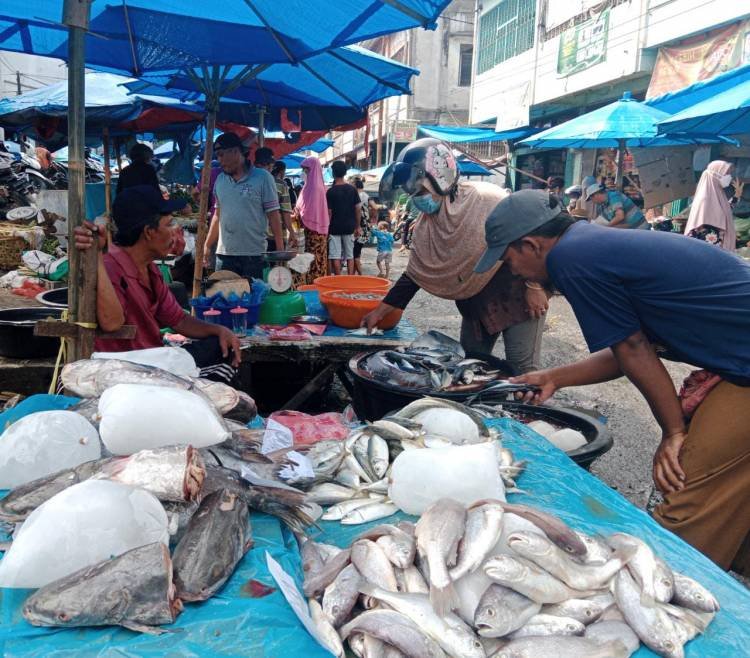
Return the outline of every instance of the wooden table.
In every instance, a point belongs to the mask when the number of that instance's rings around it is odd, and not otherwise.
[[[243,366],[262,365],[267,370],[275,370],[296,392],[281,405],[278,409],[297,409],[315,394],[321,392],[336,376],[351,397],[353,393],[349,379],[345,375],[349,360],[360,353],[406,346],[411,342],[411,338],[401,339],[359,336],[316,336],[306,341],[274,340],[264,336],[250,336],[241,340]],[[253,396],[260,397],[266,389],[256,384],[257,378],[250,369],[241,368],[241,377],[245,386]]]

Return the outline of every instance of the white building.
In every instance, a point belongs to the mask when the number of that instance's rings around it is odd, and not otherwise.
[[[421,73],[412,80],[412,94],[387,99],[371,106],[369,120],[369,153],[365,147],[365,128],[334,134],[335,145],[322,156],[328,162],[343,157],[353,166],[366,169],[384,164],[407,143],[415,138],[418,123],[435,124],[466,125],[469,115],[473,44],[474,0],[454,0],[442,14],[434,31],[418,29],[398,33],[361,43],[363,47],[418,69]]]
[[[478,0],[470,122],[490,124],[501,130],[527,125],[542,126],[557,124],[620,98],[626,90],[638,99],[673,90],[750,61],[750,3],[723,0],[527,0]],[[530,155],[523,161],[524,150],[518,150],[520,165],[541,175],[565,175],[569,182],[579,179],[582,153],[575,153],[576,163],[563,152]]]
[[[64,62],[55,59],[6,51],[0,51],[0,98],[13,96],[62,81],[67,79],[67,68]]]

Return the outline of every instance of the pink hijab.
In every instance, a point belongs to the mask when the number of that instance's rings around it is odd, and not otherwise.
[[[722,231],[722,247],[729,251],[735,251],[736,233],[733,214],[730,205],[720,181],[723,176],[730,174],[733,168],[732,164],[721,160],[711,161],[701,176],[697,186],[685,231],[686,236],[693,230],[705,225],[714,227]]]
[[[317,157],[312,156],[305,158],[300,165],[308,169],[305,183],[295,205],[301,216],[303,225],[310,230],[323,235],[327,235],[329,226],[329,215],[326,197],[326,190],[323,178],[321,164]]]

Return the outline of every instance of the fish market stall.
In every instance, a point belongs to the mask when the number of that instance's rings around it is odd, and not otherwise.
[[[465,537],[483,532],[494,523],[493,537],[514,513],[534,520],[523,527],[508,528],[507,542],[518,554],[541,560],[521,547],[522,540],[534,540],[548,547],[551,541],[569,547],[571,554],[580,555],[581,535],[571,535],[570,529],[587,534],[584,553],[600,548],[604,539],[612,543],[601,565],[575,573],[576,591],[588,586],[593,591],[617,573],[616,589],[617,605],[612,609],[612,595],[602,592],[583,603],[547,603],[544,614],[554,617],[554,605],[565,606],[568,614],[578,615],[594,609],[596,616],[605,615],[603,600],[607,602],[607,621],[588,624],[582,638],[583,622],[563,616],[565,629],[579,637],[553,636],[554,650],[519,655],[627,656],[619,644],[613,644],[604,631],[615,629],[632,640],[634,634],[623,626],[621,608],[650,609],[655,600],[672,599],[672,605],[664,608],[702,626],[696,637],[685,644],[684,656],[742,656],[750,642],[750,596],[746,589],[698,552],[664,529],[614,491],[575,465],[568,457],[529,428],[509,418],[480,420],[474,412],[462,412],[456,403],[423,399],[400,411],[389,419],[351,430],[346,440],[320,442],[306,452],[313,465],[313,478],[319,478],[320,484],[311,484],[309,475],[298,473],[273,486],[298,486],[308,491],[307,498],[329,508],[317,528],[309,526],[301,550],[293,535],[280,519],[295,526],[302,518],[280,498],[257,497],[260,491],[231,478],[221,480],[220,486],[241,486],[246,494],[253,493],[249,521],[241,515],[229,527],[241,530],[237,535],[217,524],[215,532],[202,536],[221,541],[222,557],[226,546],[236,546],[226,562],[235,563],[218,581],[209,570],[186,569],[186,554],[195,549],[187,539],[203,521],[201,516],[181,531],[179,518],[175,531],[180,538],[172,555],[175,577],[172,583],[183,601],[181,613],[163,565],[168,556],[156,543],[133,549],[140,568],[163,575],[139,586],[164,592],[163,597],[151,595],[150,606],[160,606],[158,627],[146,627],[129,621],[123,610],[122,586],[112,591],[112,573],[134,559],[129,552],[72,578],[75,582],[69,583],[64,579],[43,587],[29,599],[30,589],[3,588],[0,603],[0,650],[4,656],[95,655],[178,655],[320,656],[331,655],[307,632],[280,591],[292,587],[302,592],[304,587],[317,601],[338,572],[351,574],[354,567],[347,567],[349,560],[364,570],[380,555],[378,547],[389,546],[383,538],[391,532],[391,544],[401,535],[405,536],[418,517],[398,512],[389,498],[422,517],[416,529],[417,539],[411,538],[411,554],[392,552],[393,545],[388,548],[389,559],[404,560],[405,567],[414,557],[414,541],[421,550],[436,538],[429,539],[429,511],[438,496],[458,497],[449,502],[439,501],[446,511],[440,517],[462,516],[469,497],[479,492],[479,481],[494,474],[493,486],[498,486],[496,497],[501,500],[505,489],[509,505],[490,502],[483,506],[471,506],[467,514]],[[225,461],[233,455],[243,455],[238,460],[271,479],[274,470],[262,470],[263,460],[250,449],[256,437],[251,430],[233,430],[231,439],[226,438],[203,413],[201,419],[209,425],[195,433],[194,441],[206,441],[209,434],[219,432],[222,443],[193,450],[191,446],[155,448],[115,459],[115,467],[108,458],[71,467],[78,484],[62,483],[52,485],[63,490],[49,499],[31,513],[25,525],[32,526],[18,533],[10,550],[0,561],[0,580],[6,584],[14,579],[22,586],[36,588],[41,571],[53,572],[63,560],[77,559],[97,542],[90,540],[73,551],[55,538],[65,530],[55,518],[48,521],[48,528],[38,526],[44,506],[52,503],[56,515],[74,514],[76,487],[118,492],[124,483],[129,483],[147,508],[156,501],[148,491],[157,491],[165,509],[172,509],[169,499],[185,499],[188,506],[202,488],[205,495],[212,478],[228,470],[209,465],[211,451]],[[131,421],[144,426],[136,432],[139,443],[147,440],[149,419],[160,413],[169,413],[170,408],[162,402],[149,406],[148,398],[157,395],[153,386],[157,382],[165,389],[158,395],[178,400],[202,385],[197,382],[114,360],[107,364],[82,362],[64,371],[63,379],[67,386],[87,398],[83,401],[59,396],[35,396],[4,413],[0,419],[2,427],[11,426],[1,439],[4,447],[19,437],[19,423],[34,423],[43,409],[52,414],[75,412],[96,422],[105,446],[122,455],[122,439],[129,443],[135,435],[123,434],[115,419],[124,413],[132,417],[132,405],[119,411],[115,408],[124,395],[137,395],[138,383],[146,374],[151,381],[146,399],[137,404],[141,417]],[[370,583],[356,585],[371,598],[393,602],[398,612],[384,611],[373,610],[352,615],[347,611],[333,611],[324,594],[320,603],[310,604],[310,613],[305,612],[305,621],[323,643],[341,643],[329,634],[333,628],[320,617],[334,615],[337,627],[356,645],[360,632],[373,622],[388,621],[413,634],[412,623],[404,619],[400,592],[386,592]],[[669,579],[653,575],[654,592],[638,591],[623,567],[624,562],[634,560],[636,547],[648,557],[651,551],[665,563],[662,573],[678,572],[700,583],[690,585],[702,596],[698,612],[689,607],[696,604],[672,593],[664,594],[657,586]],[[502,631],[485,615],[476,627],[479,635],[469,634],[470,644],[460,651],[434,627],[434,616],[419,628],[431,628],[427,644],[432,652],[417,655],[487,656],[501,644],[491,636]],[[441,452],[456,464],[454,468],[432,469],[429,476],[433,484],[439,470],[447,485],[437,493],[417,486],[418,473],[398,468],[399,460],[405,463],[417,456],[437,460]],[[451,451],[495,451],[498,439],[501,443],[499,467],[484,458],[486,468],[471,481],[459,472],[459,460],[451,457]],[[224,388],[206,387],[206,395],[217,410],[244,420],[253,415],[251,410]],[[367,491],[369,514],[352,507],[350,519],[335,513],[336,499],[351,486],[359,486],[358,498]],[[6,520],[25,515],[22,503],[41,488],[23,493],[23,486],[17,488],[0,503],[0,509]],[[515,559],[507,554],[489,558],[483,569],[494,583],[511,582],[502,568]],[[117,601],[119,606],[97,606],[95,616],[75,618],[72,605],[83,599]],[[108,524],[107,516],[96,510],[95,500],[83,509],[78,532],[94,532],[88,537],[96,538],[96,525],[88,522],[92,516],[102,514],[97,524]],[[235,514],[232,499],[206,494],[200,503],[209,519],[211,509],[222,509],[231,514]],[[469,560],[471,543],[466,540],[458,547],[458,563],[453,569],[469,573],[476,565],[476,556]],[[594,636],[588,629],[594,628],[603,634],[601,653],[562,653],[562,647],[581,647],[590,651]],[[426,558],[430,566],[428,580],[436,588],[443,554],[429,550]],[[172,463],[182,462],[177,479],[159,477],[153,467],[158,462],[166,473],[166,460]],[[650,561],[640,559],[628,569],[646,583]],[[523,604],[524,619],[530,620],[541,605],[534,600],[531,604],[520,595],[515,595]],[[95,444],[80,441],[80,435],[73,434],[77,450],[87,452],[80,459],[87,459]],[[161,531],[158,512],[149,515],[144,532],[151,528],[158,536]],[[32,552],[49,558],[41,560],[39,568],[29,571],[28,564]],[[381,493],[379,476],[391,469],[391,486]],[[91,623],[115,623],[125,627],[82,628],[84,619]],[[457,603],[460,613],[471,593],[470,588],[459,592]],[[435,428],[441,428],[444,434],[451,434],[458,446],[446,447],[449,437],[437,437]],[[354,550],[338,552],[327,544],[345,548],[364,535]],[[326,561],[311,559],[311,553],[326,548]],[[641,645],[634,656],[658,655]],[[40,531],[44,539],[30,545],[28,537]],[[660,655],[684,655],[676,648],[661,650]],[[90,404],[100,395],[97,414],[91,415]],[[193,431],[190,425],[173,430],[181,435]],[[282,578],[268,555],[289,575]],[[130,595],[142,596],[134,579]],[[549,619],[536,615],[536,624],[550,624]],[[1,565],[7,560],[18,566],[11,571]],[[271,504],[267,510],[279,516],[269,516],[257,510]],[[8,471],[0,464],[0,478],[8,478]],[[625,612],[630,627],[636,622],[630,612]],[[324,574],[317,572],[322,566],[329,570],[335,566],[337,570]],[[418,595],[422,604],[430,605],[430,597]],[[352,481],[352,471],[360,469],[364,479],[358,476]],[[286,501],[296,499],[298,492],[291,490]],[[377,580],[378,573],[369,573],[365,578]],[[477,525],[472,519],[485,518],[487,522]],[[196,456],[197,451],[205,458],[205,467]],[[435,595],[433,603],[440,606],[441,597]],[[455,418],[457,410],[469,418]],[[548,571],[556,569],[555,564],[546,563]],[[460,532],[453,528],[456,537],[464,533],[462,524]],[[487,548],[478,552],[480,563]],[[70,628],[44,628],[48,624]],[[530,598],[538,592],[526,589]],[[144,447],[141,443],[129,449],[136,450]],[[464,622],[451,622],[459,629]],[[173,440],[157,434],[156,439]],[[118,509],[124,502],[116,497]],[[475,516],[476,509],[482,510],[482,516]],[[505,485],[499,485],[499,473]],[[418,571],[411,566],[412,577]],[[0,456],[8,455],[2,447]],[[44,626],[30,625],[29,620]],[[205,599],[197,605],[191,601]],[[302,609],[307,610],[303,597]],[[518,629],[518,619],[512,623]],[[112,393],[115,380],[116,392]]]

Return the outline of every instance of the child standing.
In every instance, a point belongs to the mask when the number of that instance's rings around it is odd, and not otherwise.
[[[394,238],[392,234],[389,230],[389,223],[385,221],[378,222],[378,228],[371,230],[377,241],[377,265],[380,277],[389,279],[390,269],[392,258],[392,253]]]

